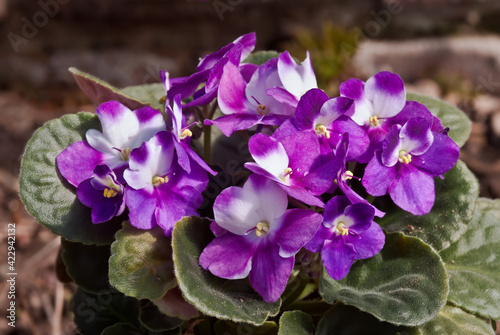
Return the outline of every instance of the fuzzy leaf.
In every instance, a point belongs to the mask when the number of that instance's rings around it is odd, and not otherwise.
[[[334,280],[324,270],[321,278],[319,292],[326,301],[333,305],[338,300],[346,304],[354,306],[373,315],[381,321],[385,321],[398,325],[413,326],[422,324],[435,317],[446,302],[448,291],[448,278],[443,264],[438,254],[428,245],[416,238],[406,236],[400,233],[386,235],[385,246],[379,254],[369,259],[355,262],[347,276],[339,281]]]
[[[109,244],[113,241],[114,233],[120,228],[121,220],[117,218],[103,224],[92,224],[90,215],[91,209],[85,206],[77,199],[74,187],[68,184],[58,171],[56,165],[56,156],[72,143],[84,140],[86,131],[91,128],[100,129],[100,122],[95,114],[82,112],[77,114],[71,114],[49,121],[36,131],[28,142],[21,164],[20,187],[20,196],[30,214],[34,216],[36,220],[55,234],[61,236],[70,241],[96,245]]]
[[[132,110],[138,109],[142,107],[149,106],[156,108],[161,106],[158,101],[165,93],[161,84],[151,84],[129,87],[123,89],[119,89],[94,76],[81,71],[73,67],[69,68],[69,69],[78,85],[85,95],[97,106],[105,102],[112,100],[118,101]],[[159,85],[162,87],[162,93],[158,96],[159,93]]]
[[[401,231],[408,235],[417,237],[434,247],[438,251],[448,247],[451,243],[456,241],[460,238],[467,228],[467,224],[472,218],[479,191],[479,187],[477,179],[462,161],[458,161],[456,165],[451,170],[444,174],[444,179],[435,178],[435,185],[436,199],[433,207],[429,214],[421,216],[415,216],[399,208],[395,207],[388,210],[384,218],[375,220],[388,232],[394,232]]]
[[[278,315],[281,302],[279,299],[276,303],[267,303],[249,286],[245,280],[225,280],[212,275],[209,271],[204,270],[199,264],[199,256],[203,250],[213,237],[209,227],[210,222],[197,217],[187,217],[176,223],[172,236],[173,256],[175,267],[175,273],[179,287],[184,294],[184,298],[202,312],[208,315],[221,319],[247,323],[258,326],[263,324],[268,317]]]
[[[308,335],[314,333],[314,323],[312,317],[308,314],[301,311],[296,310],[294,311],[287,311],[283,313],[280,319],[279,326],[279,330],[278,335]]]
[[[170,238],[165,237],[164,232],[160,227],[148,230],[141,230],[134,227],[126,222],[123,227],[116,235],[116,240],[111,247],[111,256],[109,260],[109,275],[110,283],[120,291],[127,295],[140,299],[159,299],[171,288],[175,286],[175,277],[173,271],[172,251]]]
[[[459,308],[447,304],[441,311],[438,316],[424,325],[420,329],[422,335],[451,335],[449,334],[458,335],[495,335],[491,327],[486,321],[475,316],[467,313]]]
[[[421,335],[420,331],[414,327],[397,326],[386,322],[381,322],[371,315],[363,312],[353,307],[341,304],[337,304],[329,309],[319,321],[315,335],[328,335],[332,334],[339,335],[364,335],[368,334],[373,335],[399,334],[400,335]]]
[[[447,102],[427,96],[414,93],[407,93],[407,100],[417,101],[425,105],[430,110],[432,114],[438,117],[441,121],[444,127],[449,127],[450,129],[449,136],[461,147],[464,145],[470,135],[472,123],[465,113],[456,107],[447,103]]]
[[[66,267],[66,272],[79,287],[92,293],[97,293],[103,290],[109,290],[108,269],[108,261],[110,254],[109,246],[104,246],[86,245],[79,243],[70,242],[62,239],[62,250],[61,257]]]
[[[168,316],[162,313],[153,303],[149,302],[145,302],[141,307],[140,311],[140,315],[139,319],[142,325],[147,329],[153,331],[163,331],[176,329],[182,325],[184,321],[180,319],[173,317]]]
[[[465,233],[459,240],[440,253],[450,278],[450,293],[448,299],[454,304],[470,312],[489,318],[500,319],[500,219],[489,213],[499,209],[495,208],[487,211],[476,211],[472,220],[469,224]],[[478,207],[486,208],[490,201],[480,198]]]

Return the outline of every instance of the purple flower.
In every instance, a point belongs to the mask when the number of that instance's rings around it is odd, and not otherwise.
[[[250,33],[240,37],[231,43],[225,46],[216,52],[208,55],[201,59],[197,67],[197,72],[190,76],[170,79],[170,85],[167,94],[168,99],[173,99],[176,95],[180,94],[183,99],[193,95],[193,100],[184,106],[189,107],[203,105],[210,103],[217,95],[217,91],[224,66],[228,63],[230,63],[237,67],[251,52],[255,48],[256,38],[255,33]],[[243,72],[255,70],[256,66],[249,64],[244,64],[240,66]],[[202,83],[206,83],[203,87],[199,89],[198,88]],[[168,77],[163,72],[162,77]]]
[[[299,132],[280,141],[262,133],[257,134],[251,137],[249,143],[249,150],[255,162],[245,163],[245,167],[253,172],[266,177],[274,181],[292,197],[308,204],[323,207],[323,201],[317,197],[327,191],[333,183],[338,169],[336,161],[331,157],[322,157],[317,135],[309,132]]]
[[[264,125],[280,125],[292,115],[301,95],[311,88],[316,87],[316,80],[308,57],[301,66],[293,61],[288,53],[284,53],[278,58],[274,58],[261,65],[253,74],[247,83],[239,68],[228,62],[224,67],[218,90],[218,102],[220,110],[226,115],[214,120],[205,120],[205,124],[218,126],[227,137],[237,130],[247,129],[259,124]]]
[[[393,201],[401,208],[415,215],[424,215],[430,211],[434,203],[435,196],[434,177],[441,175],[451,169],[457,161],[459,154],[459,147],[447,135],[445,130],[432,133],[430,123],[425,118],[412,118],[403,125],[395,125],[391,128],[384,141],[382,150],[378,150],[366,167],[362,182],[368,193],[374,196],[382,196],[388,193]]]
[[[214,208],[215,222],[211,227],[217,237],[203,250],[198,261],[202,267],[218,277],[229,279],[240,279],[249,276],[251,285],[263,298],[267,302],[277,301],[283,292],[294,265],[295,259],[294,255],[309,241],[316,232],[322,220],[321,215],[310,210],[300,209],[293,209],[287,210],[287,193],[270,180],[257,175],[251,175],[242,188],[236,187],[230,187],[222,191],[215,201]]]
[[[102,132],[95,129],[89,129],[86,134],[87,141],[81,141],[72,144],[57,156],[57,165],[61,173],[73,186],[78,186],[82,181],[92,177],[95,166],[99,164],[106,165],[115,172],[119,181],[123,183],[122,172],[128,165],[128,161],[131,151],[139,146],[160,131],[165,130],[165,123],[160,112],[150,107],[146,107],[132,111],[117,101],[110,101],[100,105],[96,111],[102,126]]]
[[[95,223],[101,223],[107,221],[116,216],[122,214],[125,208],[124,195],[124,188],[122,184],[118,182],[115,174],[106,165],[97,165],[94,170],[92,177],[81,182],[76,189],[77,195],[80,201],[86,206],[92,208],[91,214],[92,222]]]
[[[187,173],[191,173],[191,161],[198,165],[206,171],[216,176],[216,172],[212,170],[202,158],[191,149],[190,144],[190,139],[193,133],[188,129],[192,125],[187,125],[184,117],[182,113],[182,109],[180,95],[174,96],[173,108],[167,105],[166,106],[166,112],[169,117],[175,149],[178,157],[178,163]]]
[[[353,204],[344,196],[336,196],[326,203],[323,223],[316,234],[305,246],[306,249],[313,252],[320,252],[322,261],[329,276],[336,280],[340,280],[346,276],[355,260],[369,258],[377,254],[382,249],[385,242],[385,237],[380,226],[373,221],[374,215],[374,210],[371,206],[361,203]]]
[[[148,142],[144,142],[139,148],[134,149],[130,155],[129,168],[124,171],[124,178],[128,185],[126,192],[126,203],[129,210],[129,218],[132,225],[141,229],[150,229],[158,225],[164,229],[166,236],[170,235],[176,222],[183,217],[196,214],[196,210],[203,202],[201,194],[208,182],[207,173],[194,163],[189,174],[180,167],[174,158],[174,145],[172,137],[168,132],[160,132]]]
[[[373,156],[374,152],[383,140],[389,127],[384,126],[387,120],[397,115],[404,108],[406,101],[406,93],[402,79],[396,74],[384,71],[369,78],[366,83],[358,79],[351,79],[341,84],[340,89],[341,96],[345,96],[354,100],[354,107],[350,116],[358,125],[365,127],[370,139],[370,144],[365,153],[362,157],[358,157],[358,161],[362,163],[368,162]]]
[[[350,145],[348,160],[354,160],[365,152],[370,140],[364,130],[346,115],[352,108],[353,100],[348,98],[343,97],[329,98],[324,91],[317,89],[311,89],[302,96],[297,106],[294,116],[286,121],[273,133],[273,138],[282,139],[300,131],[305,132],[310,132],[316,135],[320,142],[323,154],[328,154],[334,149],[341,140],[343,133],[349,133]]]

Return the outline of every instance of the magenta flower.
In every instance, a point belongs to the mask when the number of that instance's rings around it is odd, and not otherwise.
[[[251,137],[249,143],[249,150],[255,162],[245,163],[245,167],[255,173],[266,177],[274,181],[292,197],[307,204],[323,207],[325,203],[318,197],[330,188],[340,167],[333,156],[322,157],[318,138],[314,133],[306,132],[299,132],[280,141],[267,135],[260,133]]]
[[[368,193],[374,196],[382,196],[388,193],[393,201],[401,208],[415,215],[424,215],[430,211],[434,203],[435,196],[434,177],[441,175],[451,169],[459,158],[459,147],[445,134],[445,130],[441,132],[432,132],[429,122],[423,118],[412,118],[402,126],[394,125],[387,135],[383,143],[383,149],[378,151],[366,167],[362,182]]]
[[[193,100],[186,104],[185,107],[190,107],[208,104],[217,96],[217,92],[223,69],[226,64],[230,63],[237,67],[240,67],[242,72],[254,71],[257,66],[250,64],[240,64],[251,52],[255,48],[256,38],[255,33],[250,33],[240,37],[231,43],[223,47],[214,53],[206,56],[201,60],[197,67],[197,72],[188,77],[171,78],[167,94],[168,99],[173,99],[176,95],[180,94],[182,99],[193,96]],[[163,78],[168,77],[165,73],[161,74]],[[198,87],[205,82],[205,85],[201,88]]]
[[[225,115],[215,120],[205,120],[205,124],[218,126],[226,136],[230,136],[234,131],[251,128],[256,125],[280,125],[292,115],[301,95],[311,88],[316,87],[316,80],[308,57],[302,65],[296,64],[290,57],[289,53],[284,53],[278,58],[274,58],[259,66],[248,81],[245,78],[238,67],[231,63],[225,65],[219,86],[218,95],[218,102],[220,109]]]
[[[348,98],[343,97],[329,98],[324,91],[317,89],[311,89],[302,96],[297,106],[294,116],[287,120],[273,133],[273,138],[282,139],[298,132],[309,132],[314,134],[318,137],[322,150],[322,154],[329,154],[338,144],[341,140],[344,133],[349,133],[350,145],[349,152],[347,160],[352,161],[364,153],[369,143],[369,139],[364,129],[358,125],[346,115],[352,110],[353,100]]]
[[[132,111],[117,101],[110,101],[100,105],[96,111],[102,126],[102,132],[95,129],[88,130],[86,134],[87,141],[81,141],[72,144],[57,156],[57,165],[62,175],[72,186],[77,186],[84,180],[92,178],[96,165],[106,165],[114,171],[119,181],[123,183],[122,174],[123,170],[128,167],[128,161],[131,151],[139,146],[160,131],[165,130],[165,123],[160,112],[150,107],[146,107]]]
[[[114,217],[122,214],[125,208],[124,195],[124,186],[118,182],[115,174],[106,165],[97,165],[94,170],[92,177],[81,182],[77,187],[76,192],[79,200],[86,206],[92,208],[91,217],[93,223],[101,223],[109,220]]]
[[[124,178],[128,185],[126,189],[126,203],[129,210],[129,218],[132,225],[141,229],[150,229],[158,225],[164,229],[166,236],[170,235],[176,222],[185,216],[196,215],[196,210],[203,202],[201,194],[208,182],[207,173],[194,163],[189,174],[180,167],[176,161],[174,154],[174,145],[172,137],[168,132],[160,132],[148,142],[144,142],[139,148],[134,149],[130,155],[129,168],[124,171]]]
[[[347,97],[354,100],[354,109],[349,113],[351,118],[359,125],[365,127],[370,140],[370,144],[365,152],[365,154],[357,159],[361,163],[366,163],[372,158],[375,151],[383,140],[390,126],[385,125],[387,120],[397,115],[403,108],[406,102],[406,93],[402,79],[396,74],[385,71],[378,73],[367,80],[366,83],[358,79],[351,79],[341,84],[340,89],[341,96]]]
[[[190,146],[190,141],[192,134],[191,130],[189,130],[190,125],[186,125],[186,123],[182,110],[180,95],[174,96],[173,107],[166,105],[166,112],[169,117],[171,131],[174,141],[173,141],[177,155],[179,164],[187,173],[191,173],[191,162],[193,162],[205,170],[215,176],[216,172],[211,169],[208,165]]]
[[[340,280],[346,276],[355,260],[369,258],[380,252],[385,242],[385,237],[382,230],[378,224],[373,221],[374,215],[374,209],[366,204],[361,203],[353,204],[344,196],[336,196],[326,203],[323,223],[316,234],[305,246],[306,249],[313,252],[320,252],[323,264],[329,276],[336,280]]]
[[[242,188],[236,187],[230,187],[222,191],[215,201],[214,208],[215,222],[211,227],[217,237],[203,250],[198,261],[202,267],[218,277],[229,279],[240,279],[249,276],[250,284],[263,298],[267,302],[276,302],[284,291],[295,262],[295,255],[315,234],[322,220],[321,215],[310,210],[300,209],[293,209],[287,210],[287,193],[267,178],[252,174]]]

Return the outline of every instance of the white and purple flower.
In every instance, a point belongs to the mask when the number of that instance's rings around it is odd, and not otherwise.
[[[88,207],[92,208],[91,213],[91,219],[94,224],[108,221],[114,217],[122,214],[125,208],[124,193],[124,186],[118,181],[114,172],[110,170],[108,166],[102,165],[97,165],[94,170],[92,177],[81,182],[76,189],[77,196],[81,203]]]
[[[340,167],[332,155],[325,157],[321,155],[321,150],[318,138],[314,133],[306,132],[300,132],[279,141],[267,135],[260,133],[251,137],[249,143],[249,150],[255,162],[245,163],[245,167],[255,173],[266,177],[274,181],[292,197],[309,205],[323,207],[324,203],[319,197],[330,188]]]
[[[174,145],[172,137],[168,132],[161,132],[131,152],[130,157],[129,168],[124,171],[124,178],[127,183],[126,194],[126,203],[129,210],[129,218],[132,225],[141,229],[150,229],[158,225],[164,229],[166,236],[170,235],[176,222],[185,216],[195,215],[197,209],[203,202],[201,194],[209,181],[205,171],[195,164],[191,165],[191,172],[187,173],[176,161],[174,154]]]
[[[370,258],[380,252],[385,242],[385,237],[383,232],[379,225],[373,221],[375,210],[369,205],[362,203],[353,204],[344,196],[336,196],[326,203],[323,223],[316,234],[305,246],[306,249],[313,252],[320,252],[323,264],[329,276],[336,280],[340,280],[346,276],[355,260]]]
[[[395,125],[391,128],[384,141],[382,150],[378,150],[366,167],[362,182],[368,193],[374,196],[382,196],[388,193],[393,201],[401,208],[415,215],[423,215],[428,213],[433,206],[435,197],[434,177],[439,176],[451,169],[459,158],[459,148],[447,134],[445,130],[438,132],[431,132],[431,126],[426,118],[417,118],[409,119],[403,126]]]
[[[82,181],[92,177],[96,165],[106,165],[114,171],[119,181],[123,182],[122,176],[123,170],[127,168],[130,154],[133,149],[139,147],[143,142],[148,140],[158,132],[164,130],[166,126],[162,114],[157,110],[150,107],[144,107],[133,111],[116,101],[110,101],[100,105],[96,111],[102,127],[102,132],[95,129],[89,129],[86,134],[87,141],[82,141],[74,143],[68,147],[57,156],[57,165],[62,175],[72,186],[78,186]]]
[[[248,276],[252,286],[263,298],[267,302],[277,301],[285,289],[295,262],[295,254],[314,236],[322,221],[321,215],[313,211],[304,209],[287,209],[288,202],[286,192],[270,180],[258,175],[251,175],[242,188],[236,187],[230,187],[222,191],[215,201],[214,208],[215,221],[212,225],[212,230],[217,237],[204,249],[199,259],[200,265],[218,277],[229,279],[241,279]]]
[[[317,87],[316,79],[308,56],[301,65],[295,63],[287,52],[276,58],[271,59],[257,68],[249,80],[245,79],[239,68],[231,63],[227,63],[224,67],[218,90],[218,102],[220,109],[225,115],[215,120],[205,120],[205,125],[217,125],[226,136],[230,136],[234,131],[248,129],[256,125],[280,125],[293,114],[300,98],[307,90]]]

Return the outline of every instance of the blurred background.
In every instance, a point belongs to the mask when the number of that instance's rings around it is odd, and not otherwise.
[[[171,77],[189,75],[194,71],[199,58],[218,49],[243,34],[253,31],[257,33],[257,50],[288,50],[296,57],[303,60],[306,50],[310,51],[320,87],[332,96],[337,95],[339,83],[354,76],[365,79],[382,70],[397,72],[407,84],[407,89],[443,99],[461,108],[473,121],[471,138],[461,151],[461,158],[478,177],[481,184],[481,196],[500,198],[500,2],[496,0],[366,0],[362,1],[326,0],[182,0],[42,0],[38,1],[0,0],[0,175],[0,254],[6,255],[7,223],[16,223],[16,301],[17,315],[16,328],[9,327],[3,311],[0,320],[0,334],[76,334],[71,319],[70,300],[74,287],[57,281],[55,267],[60,240],[26,214],[18,195],[18,174],[23,148],[35,129],[47,121],[63,114],[95,110],[88,98],[81,93],[67,70],[70,65],[90,73],[118,87],[159,82],[158,70],[169,70]],[[0,310],[5,311],[9,303],[5,281],[7,271],[6,256],[2,256],[0,267]]]

